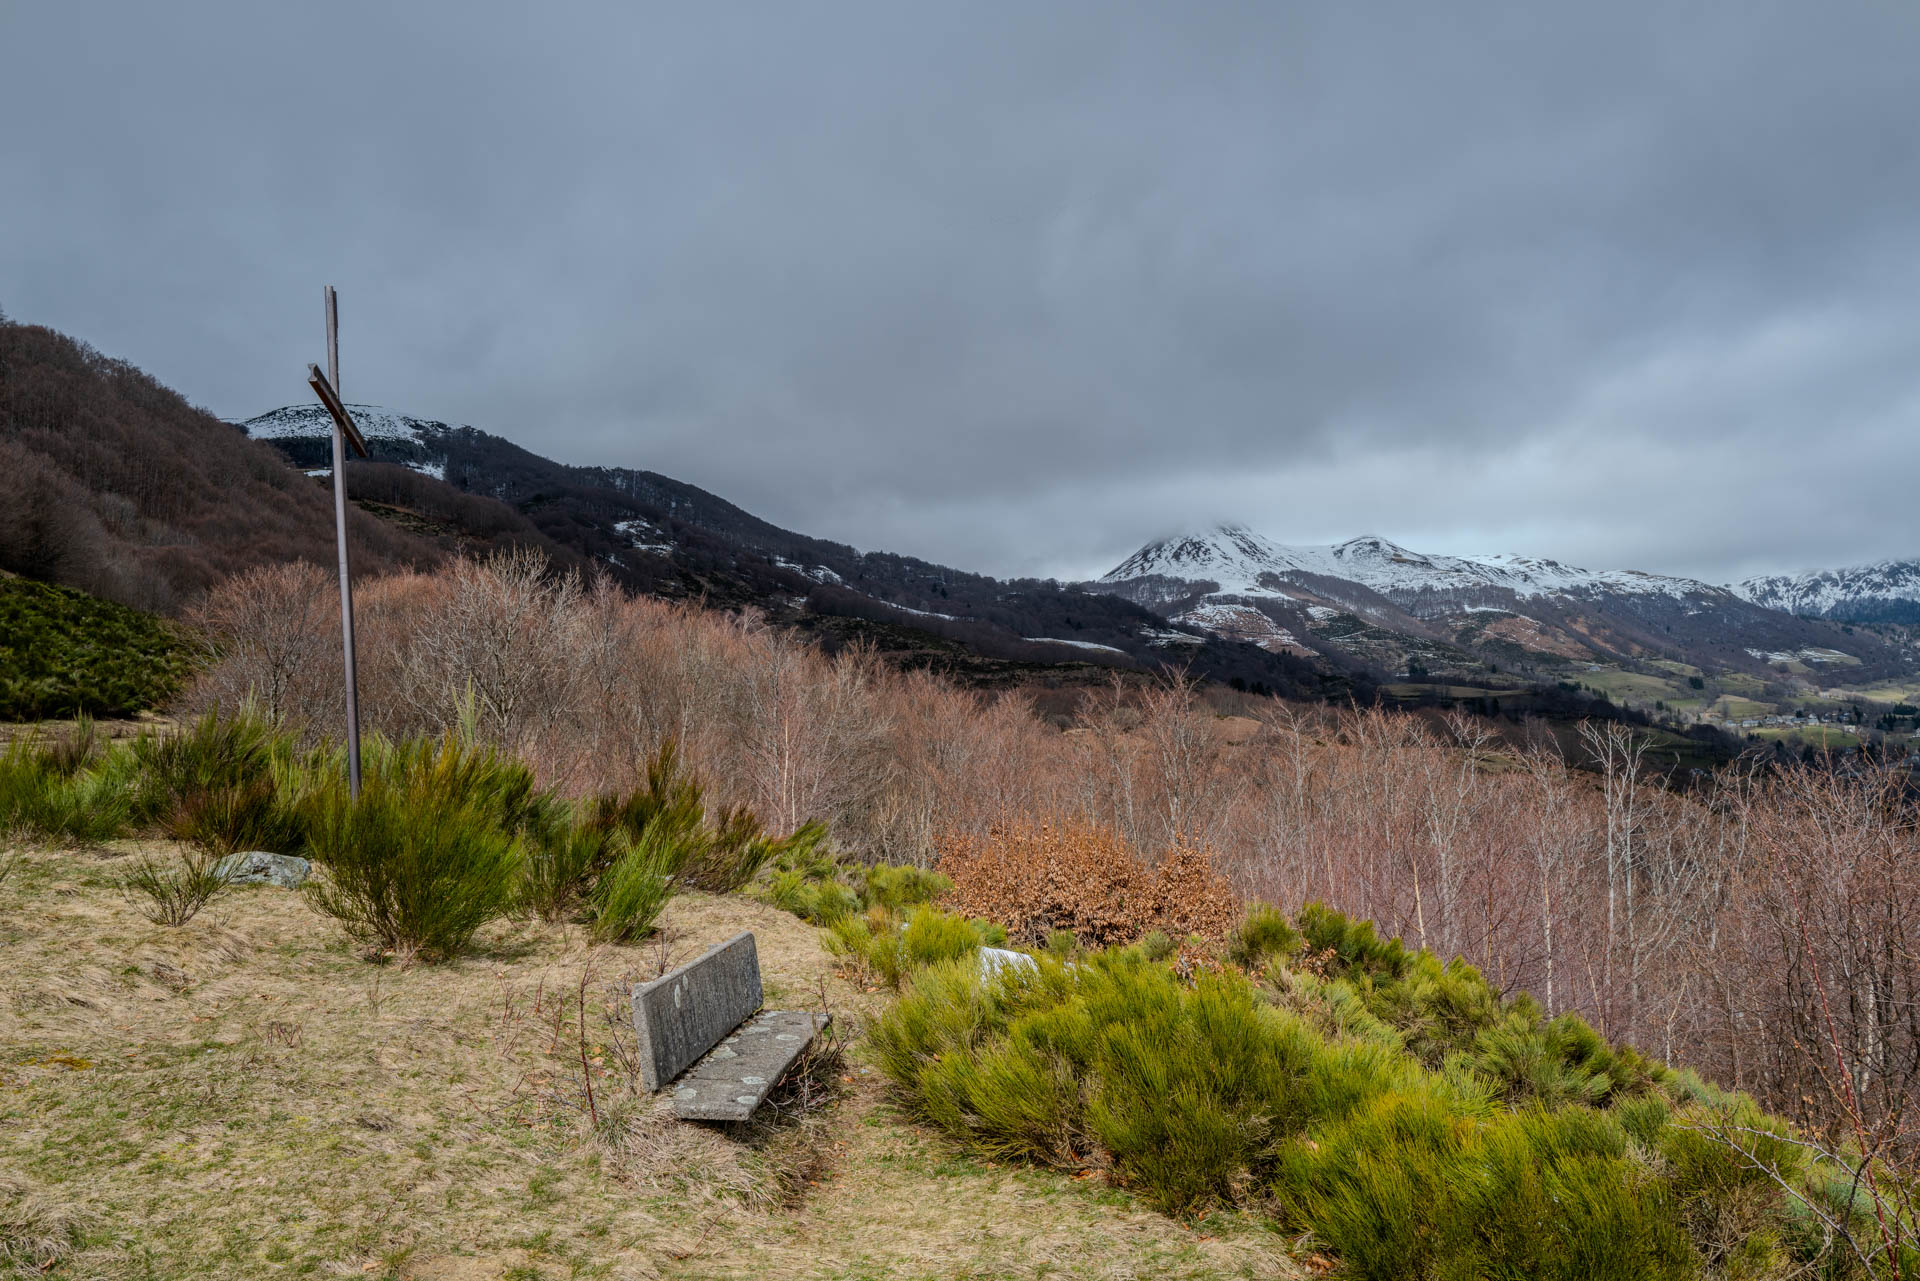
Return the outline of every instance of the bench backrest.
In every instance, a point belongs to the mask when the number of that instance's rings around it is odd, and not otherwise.
[[[759,1010],[764,1000],[753,933],[744,931],[664,975],[638,987],[633,992],[634,1023],[639,1042],[642,1082],[647,1090],[657,1090],[676,1077]]]

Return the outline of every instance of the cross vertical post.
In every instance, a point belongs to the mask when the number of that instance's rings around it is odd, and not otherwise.
[[[350,796],[357,801],[361,784],[360,740],[357,703],[356,653],[347,532],[347,507],[344,465],[347,440],[343,412],[336,415],[331,437],[332,465],[344,659],[345,702]],[[330,284],[324,288],[328,381],[337,398],[339,385],[337,293]],[[366,451],[357,439],[354,443],[364,457]]]

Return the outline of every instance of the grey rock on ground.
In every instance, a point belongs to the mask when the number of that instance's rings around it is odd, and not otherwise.
[[[263,851],[246,851],[227,856],[216,865],[215,873],[225,877],[230,884],[270,884],[286,888],[297,888],[308,879],[311,869],[310,861],[302,857],[276,854]]]
[[[1004,970],[1011,969],[1017,972],[1033,972],[1037,970],[1037,964],[1033,957],[1020,952],[994,947],[984,946],[979,949],[978,963],[980,976],[984,978],[996,976]]]

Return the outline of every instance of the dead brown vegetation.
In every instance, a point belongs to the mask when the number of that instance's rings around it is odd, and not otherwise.
[[[1073,817],[1054,822],[1015,822],[978,834],[958,834],[944,843],[938,868],[954,882],[948,905],[966,914],[1004,923],[1013,939],[1042,945],[1054,931],[1069,931],[1083,944],[1096,947],[1131,942],[1156,929],[1176,940],[1195,934],[1215,939],[1224,937],[1237,921],[1237,897],[1228,881],[1213,869],[1210,852],[1190,845],[1176,845],[1153,867],[1140,860],[1114,829]]]

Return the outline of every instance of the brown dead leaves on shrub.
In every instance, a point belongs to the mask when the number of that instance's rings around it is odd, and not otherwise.
[[[954,834],[942,841],[939,868],[955,882],[949,904],[964,913],[1003,923],[1016,941],[1039,945],[1054,931],[1071,931],[1084,945],[1101,946],[1127,943],[1157,929],[1176,941],[1195,934],[1211,940],[1225,936],[1238,921],[1237,899],[1228,880],[1214,869],[1210,850],[1182,843],[1170,849],[1156,866],[1143,865],[1114,828],[1070,819],[1043,823],[1025,822],[996,827],[984,836]]]

